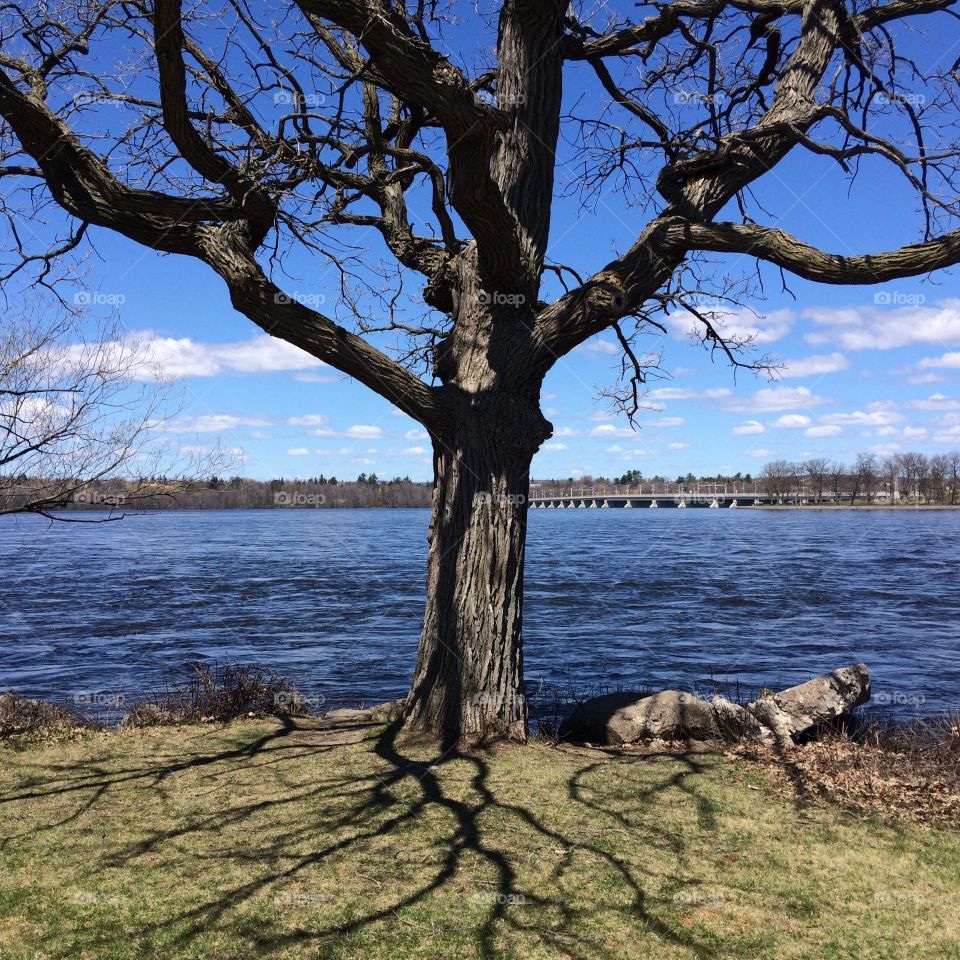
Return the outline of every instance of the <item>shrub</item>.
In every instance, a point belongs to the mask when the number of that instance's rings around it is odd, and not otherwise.
[[[259,667],[227,664],[222,667],[192,664],[193,675],[185,687],[170,689],[134,704],[124,720],[124,726],[138,727],[232,720],[236,718],[274,715],[291,716],[306,716],[311,712],[295,689],[285,680]]]

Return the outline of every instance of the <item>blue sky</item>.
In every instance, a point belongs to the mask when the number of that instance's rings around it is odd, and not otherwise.
[[[874,287],[828,287],[792,279],[784,292],[778,271],[762,267],[754,296],[725,319],[728,330],[755,332],[758,351],[786,364],[774,381],[715,362],[688,336],[691,321],[679,312],[666,320],[670,333],[641,339],[640,349],[660,352],[666,377],[653,383],[636,431],[598,395],[614,383],[619,362],[612,334],[602,334],[558,362],[545,381],[542,405],[556,432],[534,459],[535,478],[617,474],[636,467],[647,476],[756,471],[769,459],[820,456],[847,461],[865,449],[883,455],[907,448],[936,452],[960,446],[960,285],[956,271]],[[167,430],[236,451],[235,472],[259,478],[327,475],[353,479],[361,472],[431,478],[430,444],[421,428],[367,389],[260,331],[231,308],[222,283],[204,265],[176,256],[161,257],[119,237],[94,231],[95,251],[84,283],[96,300],[112,300],[129,335],[148,340],[157,368],[176,383],[181,408]],[[760,219],[838,254],[885,250],[920,239],[915,198],[900,177],[879,163],[868,163],[852,188],[832,161],[797,152],[756,185],[755,196],[766,212]],[[574,194],[581,157],[566,141],[558,154],[557,196],[548,257],[588,275],[633,241],[650,215],[611,182],[585,207]],[[295,256],[288,264],[286,288],[335,314],[339,294],[336,274],[318,259]],[[950,33],[912,51],[928,65],[955,59],[956,39]],[[597,94],[583,66],[574,66],[565,84],[568,107]],[[713,277],[753,274],[757,267],[748,257],[714,258]],[[385,253],[376,232],[353,231],[350,239],[366,248],[371,270]],[[550,300],[561,290],[548,277],[543,298]]]

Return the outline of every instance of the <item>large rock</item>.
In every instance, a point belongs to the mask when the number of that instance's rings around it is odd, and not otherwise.
[[[837,718],[870,699],[870,679],[867,667],[861,663],[849,667],[845,667],[775,694],[763,697],[747,705],[747,710],[764,726],[770,729],[781,743],[785,744],[821,725]]]
[[[577,706],[565,722],[561,731],[563,735],[581,741],[611,745],[628,744],[648,740],[702,740],[718,738],[721,734],[713,707],[689,693],[669,690],[648,697],[629,692],[615,693],[590,699]]]
[[[384,724],[393,722],[402,716],[404,700],[398,700],[380,704],[369,708],[342,708],[331,710],[323,715],[324,719],[339,723],[363,723]]]
[[[760,723],[756,717],[743,706],[716,695],[711,702],[715,719],[723,739],[727,741],[761,741],[769,744],[773,742],[774,736],[771,731]]]

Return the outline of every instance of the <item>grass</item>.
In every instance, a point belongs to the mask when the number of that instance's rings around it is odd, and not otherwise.
[[[937,958],[960,957],[960,833],[857,818],[834,807],[799,805],[773,791],[760,768],[719,756],[629,757],[535,743],[443,757],[429,744],[368,727],[330,728],[317,719],[272,718],[221,724],[87,733],[82,741],[0,747],[0,956],[4,960],[176,958],[524,958]]]

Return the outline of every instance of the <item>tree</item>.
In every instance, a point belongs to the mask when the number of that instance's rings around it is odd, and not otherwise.
[[[637,412],[650,362],[634,349],[636,337],[664,326],[656,317],[665,309],[686,309],[699,325],[706,345],[745,365],[744,340],[725,333],[718,315],[697,305],[716,274],[705,253],[751,258],[806,279],[831,284],[872,284],[925,273],[960,261],[960,232],[946,229],[957,213],[950,198],[957,164],[955,87],[896,51],[915,19],[947,24],[952,0],[897,0],[865,6],[836,0],[675,0],[635,23],[607,10],[582,20],[566,0],[507,0],[497,5],[497,35],[465,4],[484,64],[469,72],[441,54],[452,6],[363,0],[301,0],[263,14],[245,0],[225,0],[183,11],[180,0],[28,0],[0,11],[0,173],[10,186],[3,209],[12,222],[51,216],[51,203],[69,215],[67,231],[39,252],[14,248],[22,263],[45,269],[56,255],[70,256],[97,229],[117,232],[155,251],[194,258],[223,282],[238,313],[373,389],[423,425],[432,439],[435,479],[425,615],[418,659],[404,713],[409,723],[453,738],[490,733],[523,739],[526,727],[520,630],[530,459],[553,431],[539,404],[542,379],[558,359],[600,331],[612,330],[624,352],[624,380],[614,394],[630,414]],[[921,242],[870,255],[832,255],[763,222],[764,208],[752,200],[757,182],[795,149],[828,158],[850,176],[872,161],[889,163],[915,192],[924,213]],[[605,265],[549,263],[547,254],[562,122],[583,164],[578,184],[594,196],[611,183],[627,192],[622,219],[650,210],[629,247]],[[341,278],[341,309],[328,310],[316,293],[285,289],[283,279],[312,261],[332,265]],[[373,265],[354,253],[364,230],[378,233],[392,261]],[[422,311],[396,309],[415,276],[423,283]],[[563,83],[581,83],[588,94],[565,112]],[[920,106],[907,93],[921,85],[937,93]],[[410,342],[390,353],[399,330]]]
[[[875,499],[878,477],[877,468],[877,461],[875,455],[868,453],[859,453],[856,458],[854,469],[854,486],[851,503],[855,502],[858,492],[862,490],[868,504]]]
[[[787,460],[780,459],[766,464],[761,471],[760,477],[764,491],[773,501],[781,501],[789,493],[793,476],[791,464]]]
[[[822,503],[824,490],[827,476],[829,469],[829,461],[824,458],[811,458],[804,463],[803,468],[810,481],[811,489],[817,503]]]
[[[124,488],[122,503],[146,491],[158,488],[146,479],[145,465],[156,471],[156,459],[146,463],[144,457],[154,419],[158,418],[160,395],[151,386],[134,384],[134,375],[143,358],[134,344],[122,344],[116,323],[94,324],[85,344],[79,340],[82,333],[81,315],[71,312],[34,311],[32,315],[8,314],[0,321],[0,514],[35,513],[51,516],[51,511],[88,495],[90,485],[132,469],[139,480]],[[103,508],[120,505],[117,498],[101,491]]]

